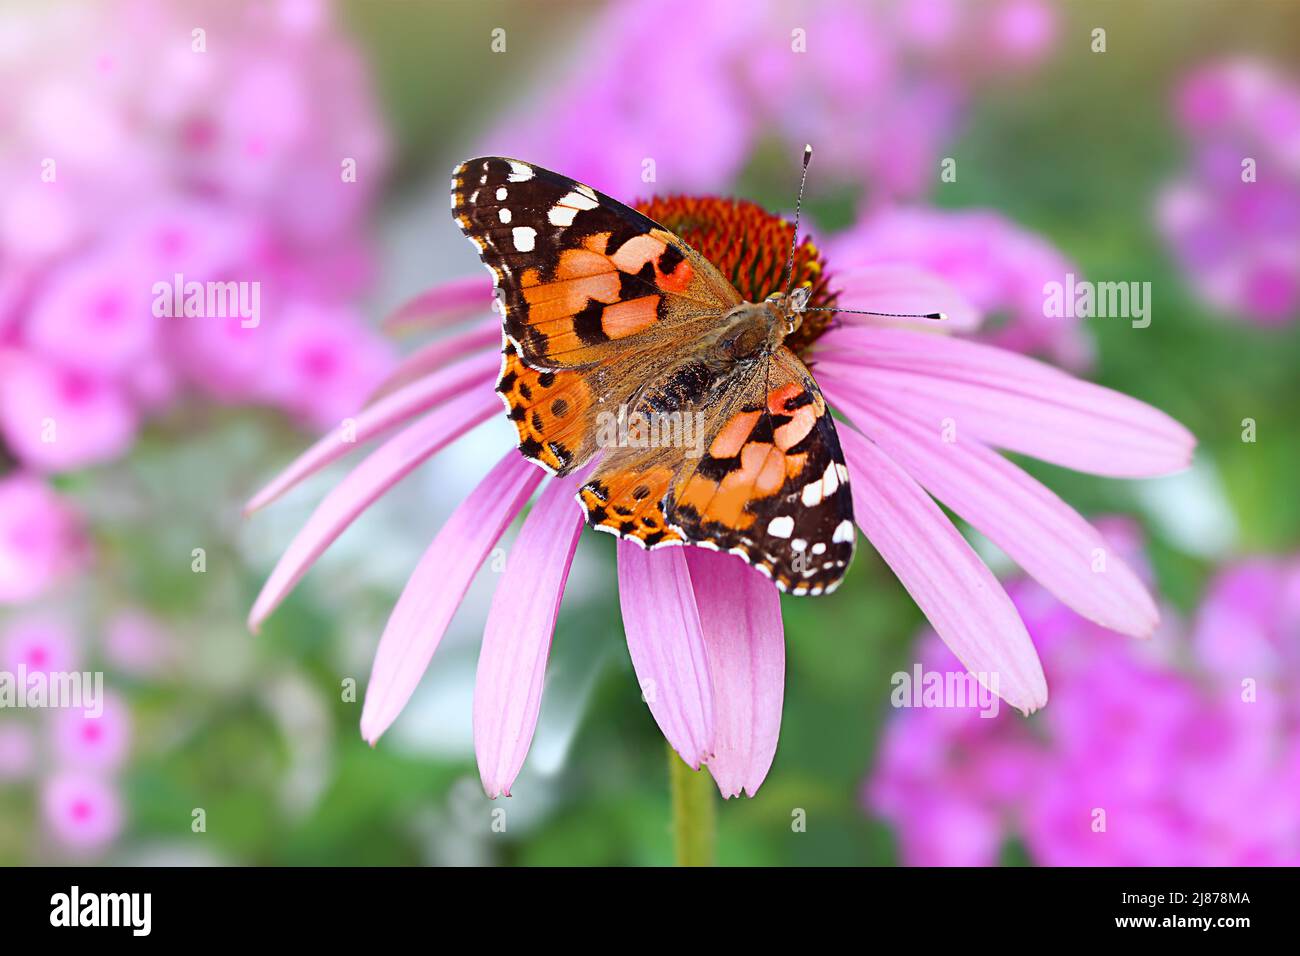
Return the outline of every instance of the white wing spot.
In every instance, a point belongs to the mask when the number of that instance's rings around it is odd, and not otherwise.
[[[823,495],[823,482],[819,480],[808,483],[803,489],[801,499],[805,507],[813,507],[817,505],[822,501]]]
[[[495,197],[497,201],[504,201],[508,195],[508,191],[505,186],[501,186],[496,190]]]
[[[534,175],[533,169],[525,164],[514,161],[510,161],[511,171],[507,178],[507,182],[522,182],[530,180]]]
[[[853,522],[847,519],[843,519],[836,528],[832,537],[832,543],[853,542],[855,538]]]
[[[576,215],[579,210],[572,207],[561,205],[555,205],[548,212],[548,221],[553,225],[561,227],[568,227],[572,224]]]
[[[529,252],[533,250],[536,236],[536,230],[531,227],[525,226],[513,227],[512,233],[514,246],[518,252]]]
[[[599,204],[593,193],[586,187],[579,186],[576,190],[569,192],[558,202],[562,205],[571,206],[578,210],[588,210],[596,208]]]
[[[790,545],[791,549],[796,552],[804,552],[807,546],[807,540],[800,538],[798,539],[793,539]]]
[[[839,487],[839,481],[836,470],[833,464],[828,464],[821,481],[822,491],[823,497],[828,497]]]
[[[788,515],[783,515],[772,519],[769,523],[767,530],[768,534],[781,538],[789,538],[792,533],[794,525],[794,520],[792,516]]]
[[[499,219],[504,224],[508,224],[511,222],[512,214],[509,208],[503,207],[499,209]]]
[[[824,554],[827,549],[826,543],[819,542],[812,546],[812,553],[816,555]]]

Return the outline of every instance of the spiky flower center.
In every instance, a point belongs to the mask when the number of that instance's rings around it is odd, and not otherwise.
[[[637,210],[668,228],[715,265],[746,301],[760,302],[771,293],[783,291],[782,284],[794,234],[794,225],[747,200],[674,195],[635,203]],[[838,294],[830,288],[824,257],[807,236],[794,252],[793,288],[805,286],[812,290],[807,306],[817,308],[835,307]],[[800,355],[825,331],[834,313],[813,311],[805,313],[800,329],[786,339],[785,344]]]

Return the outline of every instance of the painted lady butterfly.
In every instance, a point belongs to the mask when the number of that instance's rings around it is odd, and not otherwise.
[[[514,159],[487,157],[464,162],[453,173],[451,206],[454,217],[492,274],[504,315],[503,365],[497,387],[518,430],[520,453],[555,474],[567,474],[602,456],[577,496],[591,526],[650,548],[686,543],[737,554],[791,593],[816,595],[836,589],[852,560],[856,536],[847,471],[832,418],[810,371],[782,341],[800,326],[809,289],[774,293],[761,303],[746,302],[717,268],[673,233],[627,206],[571,179]]]

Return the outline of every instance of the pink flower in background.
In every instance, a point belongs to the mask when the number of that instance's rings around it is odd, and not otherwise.
[[[115,613],[105,625],[102,646],[103,653],[114,670],[138,677],[158,677],[175,665],[177,652],[172,636],[161,622],[143,609],[131,608]]]
[[[364,66],[338,30],[325,2],[289,0],[257,5],[131,0],[6,10],[0,17],[7,43],[0,78],[9,92],[0,111],[6,133],[0,152],[7,192],[0,224],[0,434],[11,454],[33,470],[62,472],[117,458],[130,447],[140,423],[189,390],[224,401],[273,404],[314,428],[329,424],[383,378],[391,354],[352,306],[373,272],[363,229],[383,177],[387,146]],[[212,314],[172,314],[157,302],[157,286],[175,282],[257,285],[261,312],[240,335],[225,337],[226,321]],[[204,50],[193,50],[195,24],[202,25]]]
[[[81,651],[77,637],[65,623],[54,617],[36,612],[31,612],[7,619],[0,633],[0,669],[15,673],[24,667],[29,674],[37,672],[50,673],[67,672],[80,668]]]
[[[1292,706],[1300,671],[1293,664],[1271,671],[1250,650],[1284,637],[1295,644],[1295,563],[1258,559],[1228,568],[1216,577],[1198,613],[1192,641],[1178,622],[1161,630],[1150,645],[1128,644],[1073,614],[1032,582],[1019,580],[1008,587],[1040,651],[1054,687],[1053,706],[1029,723],[1005,714],[986,720],[970,709],[899,710],[890,720],[865,797],[868,808],[896,826],[904,863],[923,865],[989,865],[1009,838],[1021,840],[1034,862],[1051,865],[1294,865],[1300,858],[1300,811],[1293,798],[1300,776],[1300,740]],[[943,672],[952,664],[934,634],[926,634],[917,650],[924,667]],[[934,839],[934,828],[959,819],[964,839],[950,844]],[[1255,694],[1241,683],[1247,673],[1262,674]],[[1241,658],[1227,652],[1241,637]]]
[[[993,449],[1009,449],[1081,471],[1118,477],[1144,477],[1181,469],[1189,462],[1194,438],[1172,419],[1143,403],[1004,350],[934,333],[922,319],[900,329],[854,321],[821,335],[808,355],[825,396],[850,422],[839,425],[858,525],[962,662],[974,673],[998,673],[1000,695],[1026,713],[1044,705],[1048,692],[1039,659],[1012,602],[930,493],[971,523],[1066,603],[1101,625],[1138,637],[1151,634],[1159,615],[1141,580],[1115,555],[1102,575],[1092,569],[1104,539],[1068,505]],[[779,731],[784,687],[784,642],[776,587],[735,557],[690,547],[647,551],[619,542],[619,591],[629,652],[648,707],[671,745],[692,767],[707,764],[725,796],[756,792],[772,762]],[[500,370],[498,316],[450,332],[400,366],[384,396],[356,415],[354,433],[328,433],[253,498],[247,509],[258,509],[366,441],[398,429],[326,495],[277,563],[249,615],[255,631],[338,536],[394,484],[468,430],[502,411],[493,387]],[[535,729],[552,633],[584,518],[573,501],[582,473],[546,481],[510,553],[486,622],[474,698],[475,748],[487,795],[508,794],[526,756]],[[542,471],[509,449],[442,527],[410,577],[380,640],[362,715],[362,735],[373,743],[390,726],[412,694],[481,564],[542,482]],[[853,306],[889,312],[945,310],[954,332],[978,329],[979,313],[942,281],[914,267],[859,264],[835,279],[854,289]],[[476,285],[459,281],[421,297],[429,326],[441,329],[464,318]],[[776,230],[771,248],[754,249],[752,256],[783,264],[790,250],[789,231]],[[712,238],[741,247],[765,222],[738,229],[733,216]],[[491,285],[483,279],[476,292],[483,309],[491,300]],[[753,302],[770,289],[738,289]],[[699,199],[696,219],[710,207]]]
[[[1267,326],[1293,321],[1300,312],[1300,83],[1263,63],[1243,59],[1202,66],[1185,79],[1175,99],[1175,114],[1189,139],[1191,161],[1187,170],[1161,192],[1156,211],[1158,227],[1197,294],[1219,310]]]
[[[41,805],[44,819],[49,832],[60,844],[74,851],[92,851],[101,849],[118,836],[123,826],[123,811],[120,796],[114,784],[103,778],[76,772],[58,774],[47,781],[42,788]]]
[[[38,598],[71,573],[82,567],[89,555],[89,545],[80,520],[74,509],[39,479],[20,471],[0,478],[0,604],[22,603]]]
[[[778,134],[793,157],[807,141],[816,144],[823,169],[846,180],[865,183],[877,199],[923,195],[936,181],[939,152],[959,132],[972,89],[994,77],[1036,65],[1054,44],[1056,14],[1042,0],[1008,0],[994,5],[942,2],[864,4],[842,0],[819,0],[796,8],[777,0],[699,4],[684,0],[632,0],[612,4],[596,17],[567,60],[577,65],[542,95],[508,116],[484,141],[482,152],[517,156],[566,173],[614,195],[630,196],[647,192],[715,190],[734,181],[762,140]],[[629,62],[655,62],[656,92],[651,96]]]
[[[61,765],[76,770],[102,772],[117,769],[126,757],[130,742],[130,724],[128,708],[117,695],[106,693],[99,705],[99,713],[87,713],[84,708],[64,708],[53,713],[52,737],[54,754]]]
[[[935,64],[950,64],[956,62],[973,71],[1006,71],[1009,66],[1027,66],[1041,60],[1054,46],[1057,30],[1056,12],[1046,0],[1005,0],[976,4],[961,0],[901,0],[897,3],[896,24],[901,41],[912,50],[925,56]]]
[[[1078,271],[1050,242],[991,211],[948,211],[919,208],[891,208],[867,213],[854,228],[833,238],[828,245],[828,258],[847,269],[860,265],[907,265],[929,271],[950,283],[988,319],[978,333],[980,339],[1003,348],[1041,356],[1077,371],[1091,366],[1093,346],[1076,319],[1046,316],[1044,285],[1048,282],[1065,283],[1067,272],[1082,278]],[[860,299],[848,272],[841,279],[843,302],[850,303]]]
[[[1210,584],[1195,620],[1192,641],[1197,656],[1229,695],[1241,692],[1243,681],[1251,681],[1261,697],[1270,697],[1300,721],[1300,696],[1293,691],[1300,678],[1300,557],[1284,559],[1262,557],[1239,562],[1220,573]]]
[[[139,416],[127,393],[124,383],[95,372],[74,369],[46,361],[26,351],[0,351],[0,433],[10,451],[24,463],[35,470],[62,472],[115,458],[124,453],[135,439]]]
[[[269,331],[271,341],[268,346],[272,360],[258,389],[270,400],[319,428],[335,423],[359,408],[383,379],[393,363],[393,352],[387,344],[374,338],[349,310],[296,306],[286,310],[277,326]]]

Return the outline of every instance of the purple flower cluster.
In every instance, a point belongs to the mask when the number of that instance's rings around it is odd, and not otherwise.
[[[1191,285],[1203,299],[1226,314],[1270,327],[1292,321],[1300,314],[1300,83],[1268,66],[1254,60],[1236,60],[1205,65],[1188,75],[1176,93],[1175,116],[1190,143],[1188,168],[1163,191],[1157,206],[1157,224]]]
[[[995,863],[1006,840],[1018,838],[1034,862],[1046,865],[1296,865],[1300,860],[1300,807],[1293,798],[1300,784],[1300,710],[1296,705],[1300,676],[1300,558],[1245,560],[1218,573],[1191,625],[1170,622],[1148,643],[1136,643],[1087,622],[1026,579],[1008,587],[1042,656],[1052,687],[1052,704],[1029,722],[1007,712],[986,720],[969,708],[902,709],[890,720],[864,798],[868,809],[894,823],[904,863],[923,865],[984,865]],[[923,637],[918,656],[926,670],[953,670],[951,658],[932,634]]]
[[[687,0],[634,0],[610,6],[568,60],[577,65],[536,100],[527,102],[488,137],[486,150],[522,156],[624,198],[651,193],[712,191],[734,180],[762,142],[777,136],[792,157],[809,141],[817,145],[819,168],[868,187],[875,198],[914,197],[928,191],[936,176],[942,149],[959,130],[971,92],[998,77],[1033,67],[1054,46],[1056,14],[1043,0],[1001,0],[979,5],[949,0],[918,0],[873,4],[828,0],[795,6],[772,0],[701,4]]]
[[[0,176],[6,185],[0,220],[0,440],[19,464],[40,472],[62,472],[113,459],[129,449],[141,423],[188,392],[220,401],[274,405],[311,427],[325,427],[356,408],[389,366],[389,351],[352,304],[367,280],[372,264],[360,227],[382,176],[386,147],[365,69],[313,0],[260,5],[124,0],[118,3],[22,7],[1,13],[0,81],[9,92],[0,103]],[[204,290],[192,305],[163,289]]]
[[[38,710],[8,710],[0,729],[0,783],[11,786],[31,783],[39,794],[45,834],[61,852],[83,855],[100,851],[116,838],[126,823],[117,774],[127,758],[131,742],[131,724],[127,705],[119,696],[84,678],[80,684],[83,696],[77,706],[44,697]],[[60,616],[31,612],[10,619],[0,633],[0,669],[9,681],[21,680],[32,695],[35,683],[55,687],[54,674],[60,682],[84,666],[85,650],[75,630]],[[21,693],[11,683],[8,693]],[[7,700],[8,709],[16,706],[15,700]]]

